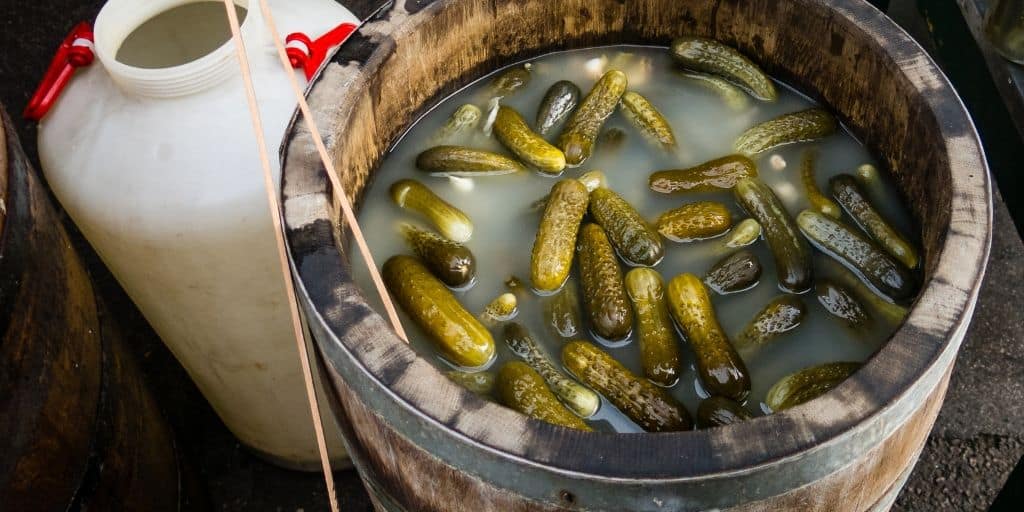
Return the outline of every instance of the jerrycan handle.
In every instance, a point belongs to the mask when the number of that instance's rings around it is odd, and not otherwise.
[[[354,24],[346,22],[339,25],[315,40],[300,32],[292,33],[286,37],[286,52],[293,68],[303,69],[307,80],[311,80],[328,56],[331,49],[343,43],[358,27]]]
[[[24,118],[34,121],[39,121],[48,113],[77,68],[91,65],[95,59],[93,30],[91,24],[82,21],[75,27],[63,41],[36,91],[31,98],[23,114]]]

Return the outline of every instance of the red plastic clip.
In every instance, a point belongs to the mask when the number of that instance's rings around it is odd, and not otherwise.
[[[292,66],[297,69],[302,68],[305,73],[307,80],[311,79],[326,58],[332,48],[341,44],[354,32],[357,26],[351,23],[342,23],[313,42],[305,33],[292,33],[286,37],[287,46],[286,51]]]
[[[42,81],[30,100],[23,114],[26,119],[37,121],[41,120],[51,108],[77,68],[88,66],[94,62],[94,37],[91,24],[83,22],[78,24],[64,40],[61,44]]]

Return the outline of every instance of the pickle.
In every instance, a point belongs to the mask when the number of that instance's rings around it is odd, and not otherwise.
[[[754,126],[741,134],[734,143],[734,150],[749,157],[785,144],[809,141],[822,138],[834,133],[837,128],[837,122],[831,114],[819,108],[814,108],[806,110],[785,114]]]
[[[431,148],[419,154],[416,161],[416,167],[435,176],[464,176],[468,177],[479,176],[502,175],[527,170],[523,164],[513,159],[497,153],[458,146],[443,145]]]
[[[578,290],[574,280],[570,276],[560,290],[552,295],[541,298],[543,321],[550,335],[555,338],[569,339],[578,337],[582,335],[582,326],[580,310],[580,300]]]
[[[580,233],[578,252],[584,303],[592,329],[597,336],[609,341],[618,341],[626,339],[631,333],[633,322],[633,312],[624,289],[623,276],[615,253],[604,230],[598,225],[590,223],[583,226]]]
[[[655,266],[663,259],[664,251],[660,236],[636,210],[620,196],[608,188],[600,187],[590,193],[589,211],[596,222],[604,229],[620,256],[629,264],[635,266]]]
[[[463,245],[444,238],[428,231],[419,229],[409,224],[403,223],[401,227],[402,234],[407,244],[431,271],[436,276],[449,287],[460,289],[469,288],[475,281],[475,271],[476,265],[475,258],[471,251]]]
[[[695,275],[686,273],[673,278],[668,285],[668,299],[671,314],[685,334],[696,356],[698,375],[706,391],[713,396],[723,396],[742,402],[750,392],[751,386],[749,373],[743,361],[728,339],[718,321],[706,287]]]
[[[719,96],[719,97],[732,111],[741,111],[747,109],[750,103],[748,95],[741,89],[727,80],[715,75],[703,73],[689,72],[679,73],[686,78],[696,81]]]
[[[477,106],[470,104],[463,104],[455,110],[435,136],[433,140],[443,141],[461,133],[472,131],[479,123],[482,117],[482,112]]]
[[[683,369],[678,344],[665,301],[662,278],[655,270],[647,268],[635,268],[626,274],[625,285],[633,306],[637,322],[639,348],[644,375],[657,384],[667,387],[674,385],[678,381]]]
[[[398,206],[418,213],[430,220],[442,235],[458,243],[465,243],[471,238],[473,230],[472,222],[465,213],[445,201],[420,182],[409,179],[402,179],[392,184],[389,191],[392,199]]]
[[[548,356],[533,338],[527,329],[520,324],[514,322],[506,325],[504,329],[504,339],[509,348],[520,357],[543,378],[553,392],[569,409],[582,418],[589,418],[596,413],[600,405],[600,397],[594,392],[562,374]]]
[[[620,109],[624,115],[640,132],[649,141],[667,151],[675,151],[677,144],[676,139],[672,129],[668,122],[660,112],[650,102],[647,98],[633,91],[626,91],[621,98]]]
[[[755,219],[747,218],[737,224],[729,233],[723,245],[728,248],[735,248],[744,247],[752,244],[760,238],[762,231],[762,227]]]
[[[551,145],[540,136],[532,131],[526,122],[518,112],[508,106],[500,106],[494,125],[494,132],[500,142],[524,161],[534,166],[542,172],[549,174],[560,174],[565,167],[565,157],[561,150]]]
[[[762,101],[775,102],[779,96],[773,83],[762,70],[745,56],[735,49],[712,39],[690,36],[676,38],[671,44],[670,51],[673,58],[687,69],[721,76],[744,88],[753,96]]]
[[[576,179],[585,185],[588,192],[592,192],[598,188],[605,187],[607,183],[606,178],[603,172],[599,170],[594,170],[584,173]],[[530,211],[541,211],[545,208],[550,197],[550,194],[533,202],[530,207]]]
[[[869,309],[871,316],[880,316],[893,325],[898,325],[905,319],[909,312],[907,308],[899,304],[894,303],[888,298],[882,296],[864,284],[863,280],[834,260],[830,261],[836,266],[837,280],[847,287],[861,303]]]
[[[490,332],[471,314],[465,309],[445,286],[414,256],[397,255],[390,258],[383,266],[382,276],[388,289],[405,311],[435,344],[444,357],[458,366],[469,368],[481,367],[489,364],[495,355],[495,344]]]
[[[508,96],[513,94],[524,88],[529,84],[532,75],[528,68],[528,64],[523,66],[515,66],[503,72],[494,79],[491,83],[491,89],[494,94],[501,96]]]
[[[884,186],[882,179],[876,166],[870,164],[861,164],[855,171],[855,176],[858,183],[872,195],[876,199],[882,196],[882,190]]]
[[[758,175],[756,165],[747,157],[740,155],[731,155],[715,159],[687,169],[675,169],[658,171],[649,175],[649,188],[656,192],[668,194],[694,192],[715,192],[733,189],[738,180],[743,178],[754,177]]]
[[[495,384],[495,377],[493,373],[485,371],[477,372],[465,372],[457,370],[452,370],[445,373],[447,377],[468,390],[478,395],[485,396],[489,396],[493,391]]]
[[[908,299],[913,296],[916,286],[912,275],[908,270],[866,238],[840,222],[810,210],[805,210],[797,217],[797,222],[804,235],[820,250],[840,262],[878,292],[896,301]]]
[[[861,363],[851,362],[837,362],[824,364],[804,369],[784,377],[774,384],[767,393],[765,402],[773,411],[778,412],[804,403],[820,396],[837,386],[861,367]]]
[[[732,218],[728,209],[723,204],[709,201],[702,201],[688,204],[665,212],[658,218],[656,224],[657,230],[666,238],[675,242],[688,242],[716,237],[726,233],[731,226]]]
[[[581,91],[572,81],[563,80],[555,83],[549,88],[539,106],[536,118],[536,127],[539,134],[546,135],[556,126],[567,118],[573,111],[579,103]]]
[[[771,189],[758,179],[747,178],[739,181],[734,190],[737,201],[746,211],[760,223],[763,233],[775,260],[780,289],[797,294],[810,290],[813,279],[811,252],[807,242],[800,235],[792,218]]]
[[[867,324],[869,318],[864,307],[851,291],[829,279],[817,279],[815,287],[817,299],[824,309],[833,316],[842,320],[848,325],[855,328]]]
[[[549,201],[545,208],[533,246],[531,262],[531,279],[534,288],[541,292],[553,292],[563,285],[570,272],[578,231],[589,202],[589,194],[584,185],[576,180],[567,179],[557,182],[552,188]]]
[[[703,429],[729,425],[748,420],[753,417],[750,412],[737,402],[728,398],[718,396],[714,396],[701,401],[697,410],[697,423],[698,427]]]
[[[812,208],[819,212],[835,219],[841,218],[842,212],[837,204],[830,198],[821,193],[816,180],[816,169],[817,153],[814,149],[804,152],[801,165],[801,176],[807,198]]]
[[[718,261],[705,275],[704,282],[708,287],[720,295],[725,295],[749,290],[758,284],[762,271],[762,267],[756,255],[750,250],[742,249]]]
[[[511,320],[518,315],[518,301],[516,297],[513,293],[503,293],[497,297],[487,305],[479,317],[483,323],[493,325]]]
[[[780,295],[773,299],[753,318],[736,338],[736,346],[740,349],[751,349],[762,346],[782,335],[796,328],[801,324],[806,312],[806,306],[800,298],[792,295]]]
[[[496,384],[497,395],[503,404],[523,414],[554,425],[586,431],[593,431],[585,422],[562,404],[547,386],[541,376],[524,362],[514,361],[504,365],[499,372]]]
[[[627,86],[627,76],[620,71],[610,70],[601,77],[570,117],[559,137],[557,145],[563,152],[568,166],[573,167],[581,165],[592,153],[595,141],[605,121],[614,111]]]
[[[686,409],[665,390],[642,378],[636,376],[611,356],[591,343],[577,340],[567,343],[562,349],[562,362],[566,369],[584,384],[600,393],[644,430],[650,432],[673,431],[691,430],[692,422]]]
[[[596,142],[597,150],[604,152],[612,152],[616,151],[622,147],[626,141],[627,135],[622,129],[613,127],[601,132]]]
[[[916,251],[911,244],[894,229],[880,214],[866,197],[853,177],[844,174],[833,177],[829,182],[834,196],[854,221],[891,256],[895,258],[909,269],[915,269],[920,262]]]

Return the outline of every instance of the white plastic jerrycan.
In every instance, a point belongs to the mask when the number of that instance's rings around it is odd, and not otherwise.
[[[45,175],[59,201],[233,433],[248,447],[279,464],[296,468],[318,468],[318,453],[277,257],[258,153],[227,17],[221,0],[109,0],[94,24],[96,63],[77,72],[40,125],[38,150]],[[256,0],[233,0],[244,20],[242,27],[268,143],[279,142],[297,104]],[[353,15],[334,0],[269,0],[281,36],[298,31],[316,37],[345,22],[359,23]],[[343,463],[345,454],[334,424],[326,418],[331,457]]]

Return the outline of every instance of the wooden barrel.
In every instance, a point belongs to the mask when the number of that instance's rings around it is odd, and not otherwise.
[[[732,510],[887,511],[914,464],[943,400],[950,372],[973,311],[990,244],[991,194],[985,159],[970,118],[946,78],[910,37],[864,0],[717,0],[439,0],[397,3],[364,25],[338,52],[309,92],[309,99],[349,197],[357,204],[385,152],[417,117],[439,100],[492,69],[554,50],[618,43],[667,45],[674,36],[692,34],[717,38],[754,57],[766,70],[830,107],[891,170],[922,231],[926,281],[906,322],[859,372],[823,397],[785,411],[724,428],[676,433],[631,435],[577,432],[536,421],[463,391],[394,336],[384,320],[370,308],[349,276],[345,230],[304,121],[297,119],[284,145],[283,198],[287,233],[302,300],[337,396],[336,411],[345,418],[350,453],[381,511]]]
[[[112,318],[103,310],[84,267],[73,248],[46,193],[24,155],[6,115],[0,107],[0,235],[0,509],[32,511],[101,510],[179,511],[179,469],[172,436],[129,353],[123,345]]]

